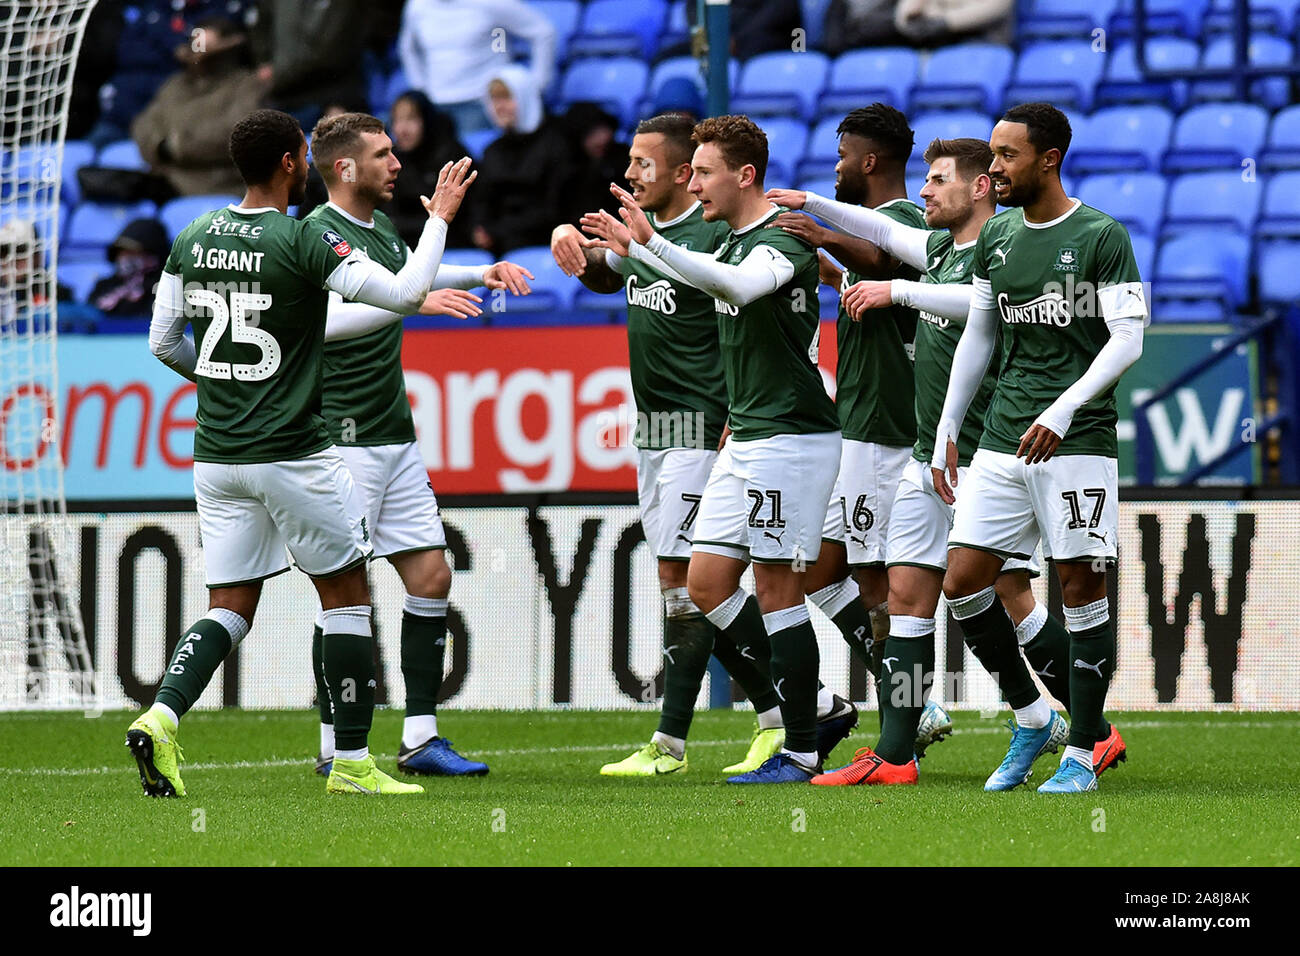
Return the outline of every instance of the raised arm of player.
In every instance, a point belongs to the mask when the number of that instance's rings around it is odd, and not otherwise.
[[[965,327],[955,351],[944,405],[937,431],[931,466],[935,490],[950,505],[956,500],[951,488],[957,485],[957,459],[956,440],[969,405],[986,373],[997,339],[997,313],[989,280],[977,276],[973,279],[971,300]]]
[[[158,284],[149,333],[150,351],[163,363],[191,381],[196,381],[195,369],[197,361],[196,349],[192,338],[184,334],[186,323],[183,290],[181,276],[163,271]]]
[[[895,279],[887,281],[865,281],[854,284],[844,293],[843,300],[846,311],[854,321],[860,321],[866,311],[896,305],[901,305],[952,320],[964,320],[969,311],[972,289],[971,284],[941,284]]]
[[[623,289],[623,279],[616,264],[621,263],[622,259],[610,250],[594,247],[573,225],[565,223],[553,229],[550,248],[555,262],[567,276],[576,277],[587,289],[602,294],[610,294]]]
[[[836,229],[872,243],[903,262],[922,271],[927,268],[927,243],[932,231],[902,224],[875,210],[829,199],[813,192],[804,192],[803,210],[825,221]],[[772,199],[774,193],[784,196],[793,190],[768,190],[768,198]]]

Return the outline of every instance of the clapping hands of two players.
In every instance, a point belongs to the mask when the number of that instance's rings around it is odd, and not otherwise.
[[[462,320],[481,315],[481,298],[467,291],[458,289],[437,289],[428,293],[420,310],[420,315],[448,315]],[[487,269],[484,276],[484,285],[491,290],[505,289],[516,295],[528,295],[531,290],[526,280],[535,278],[528,270],[514,263],[502,260]]]
[[[615,184],[611,184],[610,191],[621,204],[619,212],[621,222],[606,211],[585,214],[580,222],[583,229],[596,238],[583,242],[587,248],[601,248],[610,249],[620,256],[627,256],[633,240],[643,245],[649,242],[653,234],[653,229],[643,210],[638,206],[630,193]]]
[[[420,196],[421,202],[432,217],[441,218],[448,223],[452,221],[459,210],[468,189],[477,176],[477,171],[470,172],[472,161],[468,156],[456,162],[445,164],[440,171],[433,197]]]

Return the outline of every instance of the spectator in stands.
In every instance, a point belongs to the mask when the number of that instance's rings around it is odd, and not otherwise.
[[[441,110],[450,114],[460,135],[490,128],[494,123],[482,104],[490,80],[511,62],[505,41],[507,35],[526,40],[531,44],[530,71],[534,88],[543,92],[553,76],[556,42],[555,27],[544,15],[519,0],[407,0],[398,46],[403,72],[412,87],[425,93]]]
[[[309,4],[296,0],[262,0],[253,33],[255,54],[260,64],[256,72],[266,85],[266,104],[294,115],[306,131],[312,129],[329,102],[348,102],[365,101],[366,83],[362,60],[368,37],[366,26],[367,6],[364,0],[315,0]]]
[[[573,172],[563,191],[563,196],[567,209],[564,220],[576,225],[584,213],[603,208],[613,215],[618,215],[619,203],[610,192],[610,183],[615,182],[627,189],[624,175],[629,163],[629,145],[616,140],[619,120],[592,101],[571,104],[561,122],[570,144]]]
[[[902,44],[906,42],[895,25],[895,9],[898,0],[831,0],[825,15],[824,28],[824,44],[828,53],[836,56],[848,50],[861,47]]]
[[[403,93],[394,103],[390,115],[389,134],[394,144],[394,153],[403,166],[397,178],[392,201],[382,208],[410,247],[416,247],[428,214],[419,196],[432,196],[442,166],[468,155],[468,150],[458,138],[452,118],[435,107],[423,93],[414,90]],[[473,217],[471,213],[456,215],[448,230],[447,246],[453,248],[473,248],[471,232]],[[473,203],[482,187],[478,186],[467,195],[466,203]]]
[[[191,40],[176,47],[174,55],[184,68],[164,83],[151,103],[133,122],[130,130],[142,156],[157,173],[164,175],[180,195],[219,193],[240,195],[244,185],[228,154],[228,136],[236,123],[259,106],[264,87],[249,65],[247,36],[236,24],[225,18],[211,18],[200,23]]]
[[[966,41],[981,41],[1006,45],[1012,41],[1012,24],[1013,0],[900,0],[895,11],[895,26],[910,45],[935,46]]]
[[[504,132],[485,148],[479,168],[480,176],[474,188],[479,200],[474,207],[473,243],[499,258],[509,251],[523,246],[546,245],[554,227],[565,220],[564,186],[574,171],[568,144],[558,125],[544,114],[541,95],[530,72],[522,67],[513,65],[500,69],[488,85],[488,104],[495,124]]]
[[[796,39],[795,31],[801,27],[801,12],[798,0],[731,0],[731,54],[742,60],[763,52],[792,50]]]
[[[31,308],[49,305],[52,290],[58,301],[70,301],[74,296],[69,288],[53,281],[53,277],[43,266],[44,252],[34,225],[27,220],[15,219],[0,225],[0,328],[7,327],[24,316]]]
[[[69,114],[66,134],[67,140],[79,140],[88,136],[100,118],[100,88],[109,81],[117,67],[117,51],[123,24],[122,0],[102,0],[93,9],[88,19],[84,37],[78,54],[69,101]]]
[[[114,273],[99,280],[88,295],[88,303],[107,315],[121,317],[149,317],[152,312],[155,288],[160,278],[170,244],[162,223],[152,217],[130,221],[108,248],[107,256],[114,268]]]

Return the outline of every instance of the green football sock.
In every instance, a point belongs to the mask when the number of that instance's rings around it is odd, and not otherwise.
[[[313,628],[312,645],[312,657],[313,673],[315,678],[317,699],[320,720],[321,724],[333,725],[333,714],[330,702],[328,688],[325,681],[322,654],[322,628],[318,625]]]
[[[1103,599],[1079,609],[1066,608],[1066,616],[1071,625],[1069,683],[1072,706],[1069,745],[1091,750],[1098,739],[1099,729],[1109,726],[1103,715],[1105,699],[1114,670],[1117,645],[1114,627],[1109,617],[1107,600]]]
[[[716,629],[702,614],[697,612],[676,616],[665,616],[664,627],[665,687],[658,732],[675,738],[686,739],[693,718],[695,705],[712,650]]]
[[[404,609],[400,632],[400,664],[406,691],[406,716],[436,715],[438,698],[443,680],[447,620],[445,610],[441,615],[425,616]]]
[[[876,667],[872,672],[871,648],[874,641],[870,614],[860,600],[855,599],[830,618],[854,653],[863,661],[875,678],[879,680],[879,662]]]
[[[180,718],[195,704],[234,645],[243,637],[248,625],[242,618],[230,611],[218,608],[194,623],[180,638],[155,699],[168,707]]]
[[[801,605],[795,608],[785,609],[764,616],[765,622],[781,623],[784,619],[777,615],[786,615],[793,622],[770,633],[772,681],[777,691],[785,732],[785,750],[796,753],[816,753],[817,694],[819,655],[815,633],[807,614],[806,606]]]
[[[1048,613],[1039,632],[1026,644],[1022,645],[1025,655],[1034,671],[1047,689],[1062,705],[1074,721],[1076,716],[1071,706],[1070,687],[1070,633],[1058,619]],[[1110,723],[1103,715],[1097,730],[1097,739],[1104,739],[1110,734]]]
[[[1002,605],[994,599],[993,588],[989,587],[977,594],[951,601],[950,606],[962,629],[966,644],[988,673],[996,680],[1003,697],[1013,709],[1019,709],[1030,705],[1042,696],[1021,655],[1014,628]]]
[[[932,630],[924,635],[908,636],[890,635],[885,643],[884,658],[887,663],[880,699],[883,722],[880,740],[874,752],[890,764],[905,764],[913,758],[918,727],[934,677],[935,661],[934,635]]]
[[[357,606],[325,610],[322,646],[323,667],[334,714],[336,751],[360,750],[366,747],[373,716],[375,689],[375,675],[369,606]]]
[[[726,628],[716,628],[713,653],[737,681],[758,714],[779,706],[779,699],[773,687],[770,668],[771,646],[756,599],[751,594],[746,600],[735,620]]]

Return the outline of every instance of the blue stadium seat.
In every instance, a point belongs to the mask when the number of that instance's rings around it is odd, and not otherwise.
[[[682,45],[689,42],[689,22],[686,8],[688,0],[672,0],[668,6],[667,20],[659,37],[657,50],[661,53],[668,48]]]
[[[799,180],[799,188],[810,192],[814,192],[823,197],[831,199],[835,199],[835,177],[819,177]]]
[[[65,141],[61,167],[61,176],[60,199],[71,205],[75,205],[80,199],[80,190],[76,172],[83,166],[91,165],[94,161],[95,147],[88,142],[76,140]]]
[[[41,205],[50,204],[56,201],[55,184],[60,172],[53,148],[44,146],[24,148],[15,153],[6,151],[0,161],[0,194],[7,196],[13,195],[25,202]]]
[[[574,312],[581,314],[581,324],[626,322],[626,297],[622,294],[602,294],[593,292],[584,287],[577,290],[572,307]]]
[[[1156,247],[1155,239],[1150,236],[1137,234],[1130,237],[1136,263],[1138,268],[1139,274],[1143,281],[1149,282],[1153,275]]]
[[[800,0],[801,16],[801,24],[807,35],[807,43],[810,48],[823,49],[826,16],[832,0]]]
[[[1300,242],[1267,243],[1260,250],[1258,271],[1260,300],[1264,302],[1277,303],[1290,307],[1300,300]]]
[[[1067,40],[1040,43],[1024,48],[1017,61],[1012,80],[1004,93],[1003,102],[1008,106],[1031,101],[1046,100],[1060,107],[1068,106],[1084,110],[1090,109],[1094,91],[1105,65],[1105,56],[1094,51],[1088,42]]]
[[[1119,44],[1107,54],[1107,69],[1104,80],[1097,87],[1095,105],[1099,107],[1123,103],[1155,103],[1181,109],[1186,103],[1188,88],[1187,81],[1149,78],[1138,68],[1135,43],[1127,42]],[[1192,41],[1181,37],[1166,36],[1149,38],[1145,46],[1147,68],[1152,71],[1167,70],[1196,70],[1201,54],[1200,47]]]
[[[1014,62],[1014,51],[1002,46],[982,43],[965,43],[939,49],[929,59],[922,82],[912,88],[909,112],[918,113],[930,110],[965,108],[991,113],[1001,104],[1004,89],[1009,81]]]
[[[842,116],[853,109],[878,101],[899,109],[907,109],[909,92],[919,76],[919,56],[911,48],[877,48],[848,51],[837,58],[831,66],[825,91],[819,100],[818,111],[821,116]]]
[[[797,120],[778,117],[771,117],[762,119],[761,125],[768,138],[769,164],[766,182],[769,186],[787,185],[793,182],[792,175],[805,153],[805,145],[809,135],[807,125]]]
[[[382,115],[386,114],[398,97],[412,89],[412,86],[401,67],[397,67],[386,79],[379,103],[375,103],[372,96],[372,106],[376,111],[376,115]]]
[[[572,56],[606,56],[613,55],[641,57],[649,61],[658,47],[659,36],[667,17],[667,7],[664,0],[640,0],[636,3],[628,3],[624,0],[590,0],[586,4],[576,33],[569,42],[569,51]]]
[[[567,309],[572,303],[576,291],[580,286],[578,280],[566,276],[555,262],[548,246],[532,246],[513,250],[503,257],[529,270],[536,277],[531,283],[534,293],[547,292],[554,294],[562,307]],[[517,297],[507,297],[512,307]]]
[[[560,102],[566,104],[595,98],[623,120],[630,123],[635,120],[640,100],[646,88],[648,68],[642,60],[626,57],[604,57],[574,61],[566,70],[561,85]]]
[[[1075,195],[1088,205],[1106,212],[1123,223],[1131,232],[1158,235],[1163,220],[1167,188],[1166,178],[1157,173],[1117,173],[1092,176],[1082,181]]]
[[[1256,226],[1255,233],[1260,238],[1286,237],[1300,239],[1300,171],[1288,171],[1272,176],[1266,187],[1261,216]]]
[[[918,161],[931,141],[936,138],[946,139],[967,137],[979,139],[987,142],[994,122],[985,114],[967,110],[960,110],[948,112],[924,114],[910,121],[915,135],[914,144],[913,161]]]
[[[1167,34],[1174,33],[1190,38],[1198,36],[1203,13],[1210,0],[1147,0],[1145,5],[1146,17],[1146,30],[1148,34]],[[1110,17],[1109,33],[1112,38],[1133,36],[1134,30],[1134,17],[1131,3],[1122,3],[1124,9]]]
[[[699,88],[702,98],[705,96],[705,84],[698,60],[691,56],[679,56],[662,60],[652,68],[644,97],[640,105],[640,116],[649,116],[654,100],[664,83],[672,79],[683,78],[691,80]],[[735,89],[740,70],[739,60],[730,57],[728,71],[731,88]]]
[[[749,59],[742,67],[736,95],[732,99],[732,112],[756,115],[801,115],[805,120],[815,116],[817,103],[829,71],[829,60],[823,53],[810,52],[777,52],[760,54]]]
[[[445,250],[442,260],[443,264],[459,266],[486,266],[492,264],[494,260],[491,254],[483,250],[463,248],[454,248]],[[510,256],[502,257],[508,260]]]
[[[1075,128],[1071,148],[1066,154],[1065,167],[1075,174],[1127,171],[1156,170],[1169,144],[1174,121],[1173,116],[1163,107],[1152,105],[1133,105],[1099,110],[1083,122],[1082,128]]]
[[[1300,169],[1300,104],[1286,108],[1275,114],[1270,125],[1266,146],[1260,158],[1260,167],[1265,170],[1286,169]]]
[[[240,197],[227,195],[194,195],[173,199],[160,208],[158,218],[163,224],[169,237],[173,239],[196,218],[214,210],[219,209],[231,203],[240,203]]]
[[[1059,38],[1075,38],[1088,35],[1094,27],[1105,27],[1110,17],[1120,5],[1121,0],[1034,0],[1028,10],[1023,13],[1017,26],[1017,33],[1020,40]]]
[[[1266,34],[1258,34],[1251,37],[1248,49],[1249,62],[1255,66],[1276,65],[1290,65],[1293,60],[1293,48],[1287,40]],[[1286,77],[1258,79],[1249,85],[1249,99],[1273,109],[1278,109],[1290,104],[1289,83]],[[1238,99],[1233,81],[1224,79],[1195,81],[1190,88],[1189,97],[1192,102]],[[1234,62],[1235,52],[1233,37],[1218,36],[1206,45],[1201,64],[1202,68],[1217,68],[1228,67]]]
[[[1250,232],[1258,215],[1264,190],[1262,183],[1255,181],[1244,182],[1239,172],[1196,172],[1177,177],[1170,186],[1164,233],[1182,232],[1191,227],[1211,227],[1234,230],[1246,235]]]
[[[1162,243],[1159,250],[1153,286],[1152,316],[1161,321],[1220,321],[1234,313],[1247,299],[1247,266],[1250,255],[1250,243],[1247,237],[1210,230],[1203,230],[1184,234]]]
[[[490,128],[460,134],[460,138],[471,156],[476,159],[480,159],[487,146],[501,135],[501,131],[494,127]]]
[[[156,216],[156,208],[152,202],[144,201],[131,204],[118,204],[83,201],[72,214],[67,225],[64,247],[72,249],[93,250],[101,253],[116,238],[126,224],[137,218]]]
[[[1252,33],[1263,32],[1284,36],[1290,34],[1296,11],[1296,0],[1249,0],[1249,28]],[[1220,34],[1229,34],[1233,31],[1235,0],[1212,0],[1202,19],[1201,32],[1207,39]]]
[[[459,330],[483,328],[487,325],[486,315],[490,313],[485,308],[484,315],[462,319],[457,317],[444,315],[415,315],[404,318],[402,324],[405,330]]]
[[[1245,103],[1211,103],[1192,107],[1180,116],[1174,127],[1170,148],[1161,166],[1167,174],[1197,169],[1221,169],[1238,166],[1244,158],[1258,156],[1264,141],[1270,115],[1262,107]]]
[[[98,281],[111,273],[112,267],[106,262],[102,260],[97,262],[91,261],[82,262],[60,263],[58,270],[58,280],[72,289],[76,302],[85,303],[91,290]]]
[[[797,165],[797,175],[799,180],[830,177],[834,177],[834,168],[838,160],[839,134],[835,131],[841,121],[841,117],[827,117],[818,122],[808,137],[804,157]]]
[[[561,64],[569,60],[569,41],[576,32],[582,12],[582,3],[578,0],[530,0],[529,6],[546,16],[556,28],[556,61]]]
[[[109,144],[101,150],[98,157],[97,164],[101,166],[112,168],[148,170],[148,165],[141,156],[135,143],[131,140],[121,140]]]

